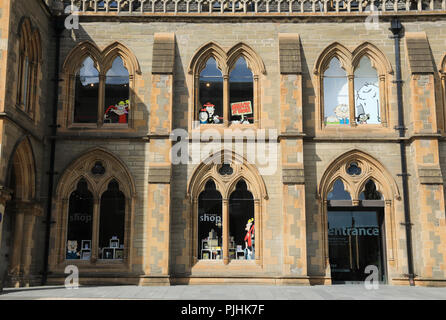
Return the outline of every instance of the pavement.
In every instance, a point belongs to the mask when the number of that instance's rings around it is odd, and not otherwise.
[[[0,300],[121,300],[213,300],[246,300],[247,296],[251,300],[446,300],[446,288],[379,285],[379,289],[367,289],[364,285],[357,284],[353,285],[307,286],[277,286],[255,285],[201,285],[157,286],[81,286],[76,289],[68,289],[63,286],[54,286],[19,288],[4,288],[0,295]]]

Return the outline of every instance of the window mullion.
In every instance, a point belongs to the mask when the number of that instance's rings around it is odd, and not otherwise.
[[[229,89],[230,91],[229,84],[229,76],[230,75],[227,74],[223,75],[223,108],[224,126],[228,127],[230,122],[229,115]]]
[[[356,126],[355,115],[355,106],[354,83],[354,75],[350,74],[349,76],[348,74],[348,80],[349,100],[350,120],[350,125],[351,127]]]
[[[102,127],[104,120],[103,122],[104,115],[105,93],[106,77],[104,74],[100,74],[99,79],[99,91],[98,104],[99,102],[98,110],[97,127]]]
[[[97,260],[98,256],[98,251],[99,245],[98,247],[99,239],[99,222],[100,224],[99,218],[100,202],[100,198],[95,198],[94,200],[93,211],[93,215],[92,236],[92,249],[91,258],[93,262]]]
[[[230,233],[229,226],[229,201],[228,199],[224,199],[222,200],[223,210],[223,228],[222,232],[223,238],[223,258],[224,264],[228,264],[229,262],[229,231]]]

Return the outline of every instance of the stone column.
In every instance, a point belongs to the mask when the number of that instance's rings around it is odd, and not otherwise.
[[[5,188],[2,186],[0,186],[0,249],[2,246],[2,237],[3,223],[5,216],[6,203],[11,199],[11,192],[9,189]],[[0,269],[0,292],[2,291],[3,287],[4,276],[4,272]],[[5,259],[5,257],[0,256],[0,259]]]
[[[302,75],[300,53],[300,39],[298,34],[279,34],[279,47],[281,80],[280,85],[280,145],[282,157],[283,207],[283,245],[284,249],[283,266],[283,275],[288,278],[291,283],[307,282],[306,226],[305,209],[305,186],[303,154],[302,91]]]
[[[170,156],[172,144],[170,137],[172,129],[172,116],[175,45],[175,35],[171,33],[156,33],[154,37],[150,105],[149,126],[148,161],[149,170],[148,179],[148,199],[147,226],[145,240],[145,264],[144,269],[149,283],[169,284],[170,238],[171,231],[170,227],[171,201],[171,174],[172,170]]]

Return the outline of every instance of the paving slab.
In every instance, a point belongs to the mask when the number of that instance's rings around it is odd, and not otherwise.
[[[68,289],[63,286],[34,287],[26,288],[5,288],[0,295],[0,300],[62,299],[110,299],[183,300],[313,300],[424,300],[446,300],[446,288],[396,286],[380,285],[378,289],[367,290],[363,285],[302,286],[229,285],[189,285],[187,286],[165,286],[161,287],[149,286],[145,287],[137,286],[81,286],[77,289]]]

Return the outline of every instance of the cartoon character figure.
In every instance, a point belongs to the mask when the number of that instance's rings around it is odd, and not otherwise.
[[[249,219],[246,225],[245,229],[247,232],[244,239],[245,243],[245,259],[248,260],[253,260],[255,256],[254,243],[254,234],[255,236],[254,229],[254,219],[252,218],[250,219]]]
[[[349,124],[349,113],[350,113],[348,105],[344,104],[339,104],[334,110],[334,112],[340,124]]]
[[[129,100],[124,100],[126,101],[120,101],[118,104],[109,106],[105,112],[105,119],[110,119],[112,123],[128,123],[129,104]]]
[[[68,240],[67,243],[67,250],[66,259],[79,259],[80,257],[80,253],[77,251],[78,243],[76,240]]]
[[[356,93],[356,104],[357,118],[360,123],[369,123],[377,124],[381,122],[380,118],[379,101],[379,87],[371,83],[367,83],[359,89]],[[365,119],[367,115],[369,117]],[[370,119],[369,122],[366,121]],[[361,118],[363,122],[361,122]]]
[[[208,117],[207,122],[203,122],[206,123],[214,123],[216,124],[220,122],[219,116],[214,114],[215,112],[215,105],[209,102],[207,102],[207,103],[203,105],[203,109],[205,109],[208,114]],[[200,112],[201,114],[201,109]]]
[[[204,124],[208,123],[209,118],[209,114],[207,110],[205,109],[207,108],[201,108],[199,114],[199,118],[200,124]]]

